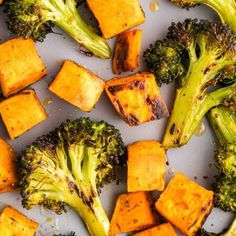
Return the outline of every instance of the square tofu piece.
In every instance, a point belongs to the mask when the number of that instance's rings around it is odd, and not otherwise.
[[[49,87],[49,90],[55,94],[59,97],[76,106],[83,111],[88,112],[92,110],[96,104],[102,93],[104,89],[105,82],[94,74],[82,66],[79,65],[72,61],[67,60],[63,65],[60,71],[54,80]]]
[[[47,72],[45,67],[37,52],[35,45],[32,39],[28,39],[16,38],[18,39],[13,39],[6,42],[0,45],[0,82],[3,94],[6,97],[20,91],[21,90],[31,84],[37,81],[47,74]]]
[[[170,223],[166,223],[162,224],[146,230],[133,235],[134,236],[177,236],[173,228]]]
[[[9,236],[35,236],[37,228],[38,228],[38,223],[35,222],[25,216],[12,207],[10,206],[6,206],[8,207],[5,207],[0,216],[0,235]]]
[[[16,156],[14,151],[10,145],[4,140],[0,137],[0,193],[8,192],[17,190],[16,189],[17,179],[16,171],[15,160]]]
[[[9,134],[10,138],[14,139],[33,127],[46,119],[47,115],[38,98],[34,90],[26,90],[16,95],[5,100],[0,103],[0,114]]]
[[[171,179],[167,187],[161,195],[156,204],[156,208],[158,212],[179,229],[185,234],[189,236],[194,236],[202,225],[205,219],[211,211],[213,204],[213,197],[214,193],[204,188],[180,173],[177,173],[175,177]]]
[[[120,195],[116,203],[115,209],[112,217],[110,229],[109,236],[112,236],[116,234],[129,232],[136,231],[148,228],[153,226],[157,224],[158,222],[157,218],[153,215],[152,206],[152,199],[150,193],[146,192],[137,192],[133,193],[128,193]]]
[[[0,0],[0,5],[2,5],[4,0]]]
[[[154,141],[141,141],[132,144],[128,146],[128,192],[145,191],[149,191],[156,190],[163,191],[165,184],[165,178],[166,156],[165,151],[163,147],[158,142]]]
[[[168,111],[165,103],[161,97],[159,88],[152,73],[142,72],[127,77],[121,78],[114,78],[111,80],[106,82],[105,89],[107,94],[118,113],[123,118],[125,122],[131,126],[136,126],[149,121],[162,118],[168,116]]]
[[[105,0],[87,0],[88,5],[98,21],[99,25],[104,37],[107,39],[112,37],[116,35],[133,27],[143,23],[145,19],[144,13],[140,5],[138,0],[117,0],[113,1]]]

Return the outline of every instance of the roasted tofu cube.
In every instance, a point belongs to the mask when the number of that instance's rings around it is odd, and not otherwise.
[[[150,193],[146,192],[137,192],[133,193],[128,193],[120,195],[116,203],[114,213],[112,217],[110,229],[109,236],[112,236],[116,234],[130,232],[145,229],[157,225],[158,221],[157,217],[153,215],[152,206],[152,199]]]
[[[106,82],[105,89],[107,94],[118,113],[123,118],[125,122],[131,126],[136,126],[149,121],[162,118],[168,116],[168,111],[165,103],[161,97],[159,88],[152,73],[144,72],[132,75],[128,77],[120,78],[114,78]]]
[[[47,74],[45,66],[39,56],[36,49],[35,44],[32,39],[28,39],[16,38],[18,39],[13,39],[6,42],[0,45],[0,82],[3,94],[6,97],[20,91],[21,90],[31,84],[37,81]]]
[[[3,139],[0,136],[0,193],[15,191],[16,190],[17,182],[18,182],[17,178],[15,162],[16,155],[14,151],[10,145]]]
[[[156,190],[163,191],[165,184],[165,176],[166,156],[164,148],[158,142],[150,140],[145,141],[141,141],[128,145],[128,192],[145,191],[149,191]]]
[[[14,139],[33,127],[46,119],[47,115],[38,98],[34,90],[26,90],[22,92],[5,100],[0,103],[0,114],[9,134],[10,138]]]
[[[38,227],[38,223],[37,223],[32,220],[28,218],[12,207],[10,206],[6,206],[8,207],[5,207],[0,216],[0,235],[9,236],[34,236],[36,235],[36,231]]]
[[[132,236],[177,236],[177,235],[174,230],[171,224],[169,223],[166,223],[159,225],[141,232],[135,234]]]
[[[0,5],[2,5],[4,0],[0,0]]]
[[[188,236],[194,236],[202,225],[205,219],[211,211],[213,204],[213,199],[214,193],[204,188],[180,173],[177,173],[175,177],[171,179],[167,187],[161,195],[156,204],[156,208],[158,212],[185,234]]]
[[[142,30],[136,30],[138,29],[134,30],[133,30],[126,32],[121,33],[118,37],[115,46],[112,65],[113,67],[113,71],[115,74],[119,74],[123,72],[129,71],[133,71],[139,67],[139,57],[141,48],[141,44],[143,32]]]
[[[143,12],[138,0],[118,0],[114,1],[100,0],[87,0],[88,5],[98,21],[99,25],[104,37],[107,39],[112,37],[133,27],[143,23],[145,19],[144,12]]]
[[[83,111],[88,112],[92,110],[96,104],[102,93],[104,89],[105,83],[104,81],[90,71],[72,61],[67,60],[63,65],[60,71],[54,80],[49,87],[49,90],[55,94],[59,97],[76,106]]]

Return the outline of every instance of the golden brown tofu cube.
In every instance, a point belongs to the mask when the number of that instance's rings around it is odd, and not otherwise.
[[[118,0],[114,1],[102,0],[87,0],[88,5],[98,21],[99,25],[104,37],[107,39],[112,37],[133,27],[143,23],[145,19],[144,12],[143,12],[138,0]]]
[[[165,176],[166,156],[164,148],[158,142],[150,140],[151,141],[140,141],[132,144],[128,146],[128,192],[145,191],[149,191],[156,190],[163,191],[165,183]]]
[[[0,82],[3,94],[6,97],[15,93],[21,90],[31,84],[37,81],[47,74],[47,72],[45,67],[37,52],[35,45],[32,39],[28,39],[16,38],[18,39],[13,39],[6,42],[0,45]]]
[[[153,215],[152,206],[152,199],[150,193],[146,192],[137,192],[133,193],[128,193],[120,195],[116,203],[115,209],[112,217],[110,229],[109,236],[112,236],[116,234],[130,232],[145,229],[153,226],[158,223],[158,219]]]
[[[168,111],[165,103],[161,97],[159,88],[152,73],[144,72],[132,75],[128,77],[120,78],[114,78],[111,80],[106,82],[105,89],[107,94],[116,110],[126,123],[132,126],[136,126],[149,121],[162,118],[168,116]]]
[[[63,65],[60,71],[54,80],[49,87],[49,90],[55,94],[59,97],[76,106],[82,110],[88,112],[92,110],[96,104],[102,93],[104,89],[105,82],[97,76],[82,66],[79,65],[74,62],[67,60]]]
[[[5,207],[0,216],[0,235],[9,236],[35,236],[37,228],[38,228],[38,223],[37,223],[32,220],[28,218],[12,207],[10,206],[6,206],[8,207]]]
[[[161,215],[162,215],[169,221],[178,228],[185,234],[189,236],[194,236],[202,225],[205,219],[211,211],[213,204],[213,197],[214,193],[204,188],[180,173],[177,173],[175,177],[171,179],[167,187],[161,195],[156,204],[156,208]]]
[[[2,5],[4,0],[0,0],[0,5]]]
[[[170,223],[166,223],[162,224],[146,230],[133,235],[134,236],[177,236],[173,228]]]
[[[117,74],[120,74],[121,72],[132,71],[138,68],[139,66],[139,57],[141,48],[141,44],[143,32],[142,30],[132,30],[130,31],[121,33],[118,37],[116,43],[114,51],[113,60],[113,64],[112,62],[113,68],[113,72]]]
[[[0,114],[9,134],[10,138],[14,139],[33,127],[46,119],[47,115],[38,98],[34,90],[26,90],[16,95],[5,100],[0,103]]]
[[[10,145],[4,140],[0,137],[0,193],[15,191],[16,189],[17,181],[18,183],[16,171],[15,160],[16,156],[14,151]]]

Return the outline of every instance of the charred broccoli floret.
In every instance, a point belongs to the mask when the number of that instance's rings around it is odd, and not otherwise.
[[[110,58],[111,54],[110,47],[104,39],[98,35],[98,33],[81,18],[76,7],[79,0],[66,0],[68,1],[60,0],[8,0],[4,3],[5,7],[4,11],[7,15],[7,20],[6,20],[9,30],[18,36],[26,38],[32,37],[34,40],[43,41],[47,34],[51,32],[54,24],[63,30],[76,41],[97,56],[104,58]]]
[[[121,166],[125,164],[124,155],[124,145],[119,131],[112,126],[103,121],[99,122],[94,122],[87,118],[82,118],[74,121],[67,121],[47,135],[38,138],[29,146],[26,149],[19,158],[18,162],[19,168],[21,194],[23,198],[22,203],[25,208],[30,209],[35,205],[39,204],[54,211],[59,214],[63,212],[65,204],[71,206],[83,219],[91,235],[104,236],[108,236],[109,225],[109,221],[102,207],[99,197],[100,190],[103,185],[115,180],[117,167]]]
[[[226,0],[228,1],[222,0],[170,0],[171,2],[180,7],[188,9],[191,7],[193,7],[199,4],[204,4],[210,7],[217,12],[222,21],[223,22],[231,26],[235,33],[236,31],[236,24],[235,20],[236,10],[236,1],[234,0]]]
[[[52,236],[76,236],[75,232],[71,232],[71,233],[66,235],[64,234],[55,234]]]

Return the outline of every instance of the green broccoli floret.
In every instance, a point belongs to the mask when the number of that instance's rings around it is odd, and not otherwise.
[[[76,41],[95,55],[104,58],[110,58],[111,54],[110,47],[104,39],[98,35],[98,33],[81,18],[76,7],[79,0],[66,0],[68,1],[60,0],[8,0],[4,3],[5,7],[4,11],[7,15],[7,19],[6,21],[9,29],[15,34],[20,37],[28,38],[31,37],[37,41],[43,41],[47,34],[48,33],[52,32],[52,26],[55,24],[69,35]]]
[[[94,122],[87,118],[82,118],[74,121],[68,121],[47,135],[40,137],[28,147],[26,149],[19,158],[18,162],[19,168],[21,194],[23,198],[22,203],[25,208],[30,209],[35,205],[39,204],[54,211],[59,214],[63,212],[65,204],[71,206],[83,219],[91,235],[104,236],[108,236],[109,225],[109,221],[101,204],[99,197],[101,187],[105,184],[115,180],[116,176],[117,167],[125,165],[124,152],[124,145],[119,131],[112,126],[103,121],[99,122]]]
[[[235,19],[236,11],[236,1],[234,0],[188,0],[170,0],[171,2],[180,7],[188,9],[191,7],[193,7],[199,4],[204,4],[210,7],[217,12],[223,23],[225,23],[231,26],[235,33],[236,31],[236,23]]]
[[[228,26],[218,22],[210,22],[206,20],[197,21],[197,20],[188,19],[181,23],[173,23],[169,28],[166,38],[173,45],[182,49],[184,57],[188,60],[183,64],[188,66],[185,75],[179,78],[179,84],[174,105],[167,127],[164,138],[163,145],[168,148],[183,145],[187,143],[198,126],[204,115],[212,108],[224,103],[236,100],[236,83],[223,87],[215,87],[219,80],[219,74],[226,68],[236,64],[236,46],[235,35]]]

